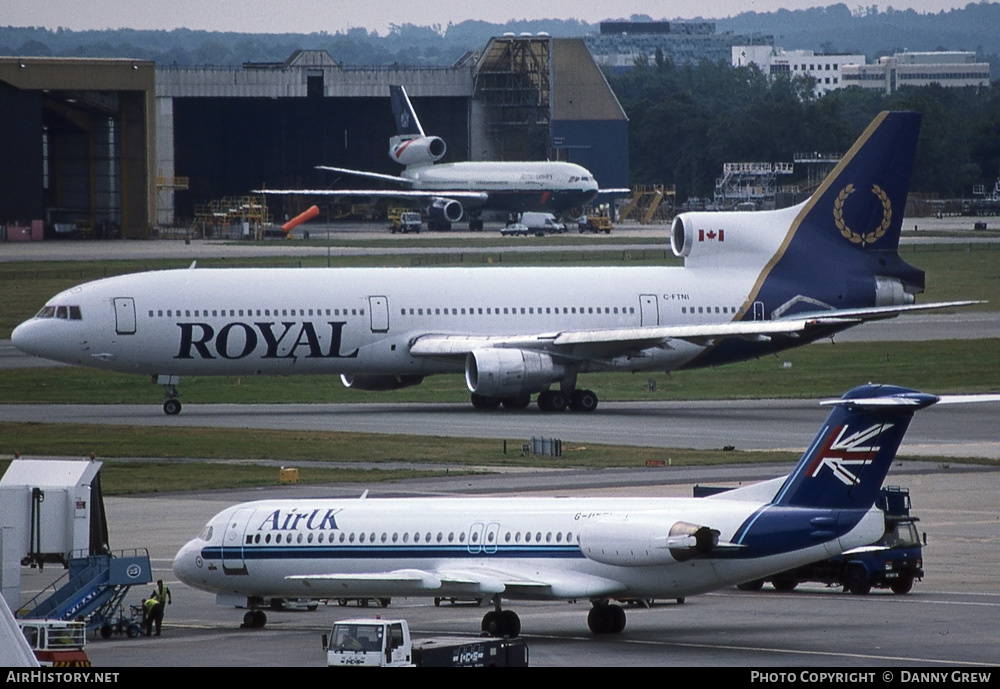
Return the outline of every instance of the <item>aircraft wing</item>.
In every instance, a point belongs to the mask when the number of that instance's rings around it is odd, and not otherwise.
[[[369,189],[263,189],[252,191],[256,194],[287,195],[312,195],[349,197],[353,196],[398,199],[405,199],[428,204],[438,199],[452,199],[462,201],[467,205],[476,206],[485,203],[488,199],[488,194],[484,192],[461,190],[436,190],[432,191]]]
[[[923,304],[915,304],[894,306],[866,307],[828,311],[820,311],[803,314],[797,314],[796,318],[808,318],[812,317],[823,318],[831,316],[849,318],[856,318],[860,320],[874,320],[890,318],[907,313],[954,308],[986,303],[984,300],[966,300],[950,302],[935,302]]]
[[[654,346],[663,346],[673,339],[682,340],[703,346],[710,345],[721,339],[730,338],[757,340],[774,337],[803,338],[818,335],[830,335],[868,320],[886,319],[909,312],[958,307],[981,303],[975,300],[914,305],[833,310],[800,316],[760,321],[738,321],[692,325],[666,326],[647,326],[627,328],[569,331],[508,336],[469,336],[457,334],[428,334],[412,338],[409,352],[415,356],[463,356],[473,351],[496,347],[543,350],[568,356],[618,356]]]
[[[779,321],[733,322],[688,326],[656,326],[594,330],[567,331],[519,336],[470,336],[451,334],[428,334],[411,339],[410,353],[416,356],[460,356],[476,350],[495,347],[531,349],[550,351],[564,349],[567,353],[584,345],[595,355],[599,349],[606,355],[622,354],[666,343],[669,339],[680,339],[706,345],[720,338],[735,337],[754,339],[775,335],[800,336],[812,329],[824,326],[848,327],[857,323],[860,319],[792,319]]]

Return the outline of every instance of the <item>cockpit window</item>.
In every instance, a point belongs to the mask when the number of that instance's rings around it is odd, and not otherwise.
[[[57,306],[47,305],[36,314],[36,318],[56,318],[72,320],[82,320],[81,308],[78,306]]]
[[[200,539],[206,541],[211,541],[213,533],[213,527],[211,523],[207,523],[198,536]]]

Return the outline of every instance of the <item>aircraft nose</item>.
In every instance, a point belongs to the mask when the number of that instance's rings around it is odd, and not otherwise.
[[[37,356],[44,356],[42,349],[43,340],[39,330],[38,323],[33,319],[22,323],[14,328],[11,337],[12,344],[20,351],[26,354]]]
[[[199,578],[199,574],[203,564],[201,559],[200,550],[196,541],[190,541],[181,548],[176,555],[173,562],[172,568],[175,575],[179,580],[189,585],[195,585],[195,581]]]

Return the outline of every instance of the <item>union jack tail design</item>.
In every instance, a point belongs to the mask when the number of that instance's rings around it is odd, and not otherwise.
[[[873,505],[914,413],[938,401],[937,397],[898,387],[882,385],[867,385],[852,390],[839,399],[827,403],[835,405],[822,429],[776,496],[774,505],[839,509],[868,509]]]

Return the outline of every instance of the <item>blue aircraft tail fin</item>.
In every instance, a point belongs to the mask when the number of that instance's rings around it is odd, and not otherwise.
[[[883,385],[867,385],[853,389],[841,398],[827,403],[835,405],[818,435],[776,495],[773,505],[838,509],[868,509],[873,505],[914,413],[937,402],[938,397],[899,387]]]
[[[391,102],[397,129],[397,135],[403,137],[424,137],[424,132],[410,102],[404,87],[397,85],[390,85]]]
[[[817,306],[833,309],[861,306],[912,303],[914,295],[924,291],[924,272],[907,264],[897,254],[906,201],[922,116],[913,112],[883,112],[877,116],[797,214],[782,247],[765,271],[757,299],[776,316],[816,310]]]

